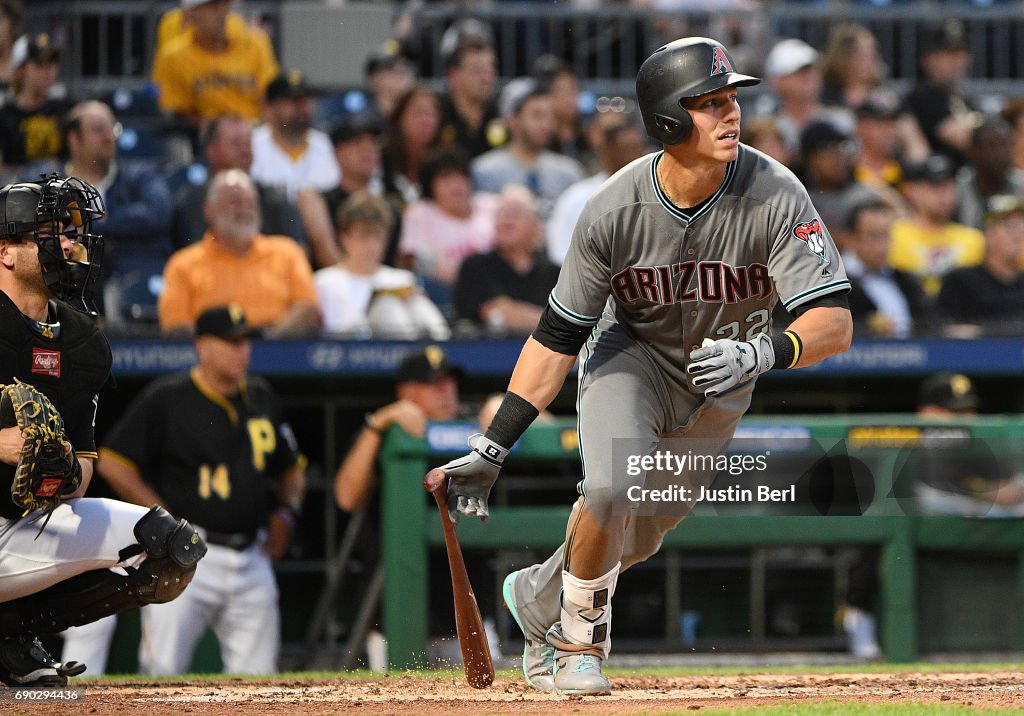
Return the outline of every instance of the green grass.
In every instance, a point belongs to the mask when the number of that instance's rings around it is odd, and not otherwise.
[[[887,716],[891,714],[901,716],[929,715],[952,716],[960,714],[979,713],[994,715],[1018,716],[1021,712],[1019,708],[980,708],[963,705],[947,705],[907,702],[896,704],[864,704],[853,702],[843,702],[831,701],[817,704],[800,704],[760,707],[751,707],[728,709],[729,716]]]
[[[920,662],[905,664],[875,663],[853,664],[775,665],[759,667],[750,665],[724,666],[658,666],[638,668],[615,668],[610,666],[603,671],[612,676],[689,676],[712,675],[763,674],[820,674],[843,673],[974,672],[1010,671],[1024,670],[1024,664],[1017,662],[941,663]]]
[[[621,668],[609,667],[604,671],[611,677],[630,677],[653,676],[672,677],[756,674],[820,674],[843,673],[975,672],[1024,671],[1024,662],[985,662],[981,663],[922,663],[900,664],[875,663],[865,664],[749,666],[661,666],[637,668]],[[446,678],[462,678],[462,669],[425,669],[412,671],[396,671],[385,676],[365,670],[343,671],[315,671],[293,672],[259,676],[237,676],[227,677],[223,674],[192,674],[176,676],[145,676],[133,674],[110,674],[99,677],[97,681],[111,684],[140,682],[173,683],[182,681],[221,682],[227,679],[259,683],[277,683],[290,680],[321,680],[342,679],[349,680],[410,677],[427,679]],[[498,678],[522,678],[519,669],[503,669],[496,672]]]

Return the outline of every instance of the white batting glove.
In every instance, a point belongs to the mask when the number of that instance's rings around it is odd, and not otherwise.
[[[454,523],[458,523],[460,513],[470,517],[480,517],[483,522],[490,516],[487,502],[491,488],[498,477],[503,462],[509,451],[480,434],[476,433],[469,438],[468,443],[473,450],[469,454],[446,463],[441,468],[449,480],[447,490],[447,507],[450,520]]]
[[[702,389],[706,397],[713,397],[751,380],[772,368],[775,363],[774,347],[768,335],[761,332],[748,342],[739,342],[728,339],[713,340],[705,339],[701,348],[691,352],[687,373],[694,377],[692,382],[695,388]]]

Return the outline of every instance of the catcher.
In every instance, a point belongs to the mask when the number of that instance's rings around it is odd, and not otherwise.
[[[92,222],[104,216],[99,192],[83,180],[54,174],[37,182],[10,184],[0,189],[0,547],[0,680],[10,686],[61,686],[87,668],[76,661],[56,662],[38,638],[145,604],[171,601],[187,586],[207,547],[193,527],[156,506],[150,509],[113,500],[82,498],[91,480],[96,452],[94,425],[99,391],[111,372],[111,348],[92,320],[92,297],[98,276],[103,239],[91,233]]]

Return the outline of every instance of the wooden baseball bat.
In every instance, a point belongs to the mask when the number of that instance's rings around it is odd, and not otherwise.
[[[436,467],[425,476],[423,482],[425,489],[433,495],[440,512],[452,582],[457,632],[466,679],[471,686],[480,689],[488,687],[493,683],[495,672],[482,619],[468,575],[454,526],[448,516],[446,500],[447,484],[445,472]]]

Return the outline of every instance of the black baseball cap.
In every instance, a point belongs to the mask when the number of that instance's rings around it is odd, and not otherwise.
[[[364,66],[364,74],[368,77],[381,70],[405,67],[412,72],[414,68],[401,43],[395,39],[389,39],[368,54]]]
[[[904,182],[922,182],[936,184],[951,180],[955,172],[955,168],[950,159],[941,154],[934,154],[921,161],[907,164],[902,167],[902,177]]]
[[[929,405],[936,406],[950,410],[976,410],[978,405],[978,397],[971,380],[966,375],[955,373],[939,373],[927,379],[921,386],[919,394],[919,406]]]
[[[926,53],[956,50],[969,50],[969,42],[966,29],[961,19],[951,18],[939,23],[928,27],[923,30],[920,41],[922,53]]]
[[[364,134],[371,134],[375,136],[382,136],[384,120],[374,111],[368,109],[343,115],[332,127],[329,134],[332,144],[342,143]]]
[[[449,375],[459,379],[463,373],[463,369],[459,366],[452,363],[442,348],[432,344],[413,351],[404,356],[399,365],[396,372],[396,383],[411,382],[430,382]]]
[[[808,125],[801,134],[800,139],[801,153],[805,156],[813,152],[842,144],[851,138],[830,121],[815,121]]]
[[[197,336],[212,336],[226,340],[236,340],[254,337],[255,331],[249,327],[243,309],[237,304],[232,304],[214,306],[203,311],[197,318],[195,332]]]
[[[18,69],[28,60],[39,62],[58,62],[64,53],[61,46],[55,43],[53,38],[47,32],[30,35],[24,35],[16,40],[11,49],[11,65],[13,69]]]
[[[548,53],[538,56],[532,63],[530,67],[530,76],[544,84],[550,85],[558,75],[565,73],[572,73],[572,70],[566,61],[556,55]]]
[[[298,70],[291,70],[286,73],[281,73],[268,84],[265,91],[265,98],[268,103],[280,99],[294,99],[304,97],[311,97],[320,93],[308,84],[303,73]]]
[[[856,109],[857,118],[878,119],[898,119],[903,111],[903,104],[901,98],[896,92],[887,90],[875,90],[870,92],[861,104]]]

